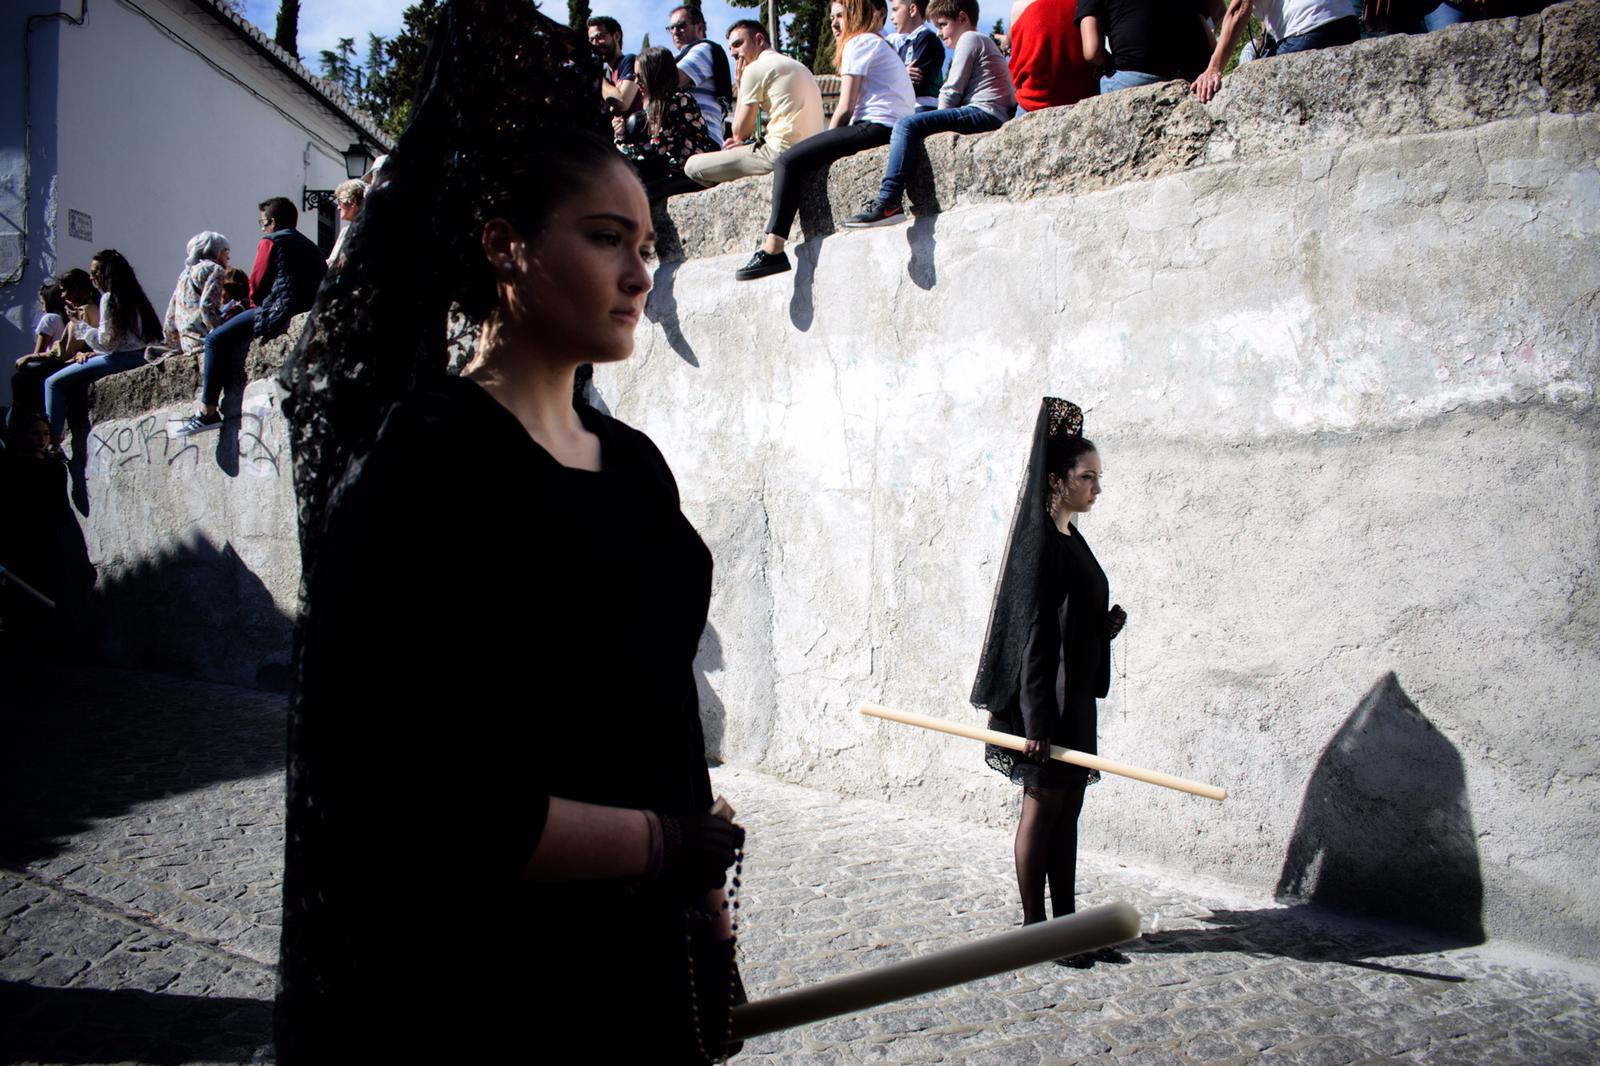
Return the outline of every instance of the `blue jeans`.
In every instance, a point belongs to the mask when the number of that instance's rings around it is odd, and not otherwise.
[[[988,132],[998,129],[1004,120],[975,105],[913,113],[897,121],[891,136],[889,161],[879,192],[880,201],[897,205],[901,200],[905,184],[908,152],[930,135],[943,132],[966,134]]]
[[[44,399],[45,411],[53,440],[60,441],[66,420],[66,405],[69,391],[85,390],[94,381],[145,365],[143,347],[94,356],[81,363],[68,366],[50,375],[44,383]]]
[[[1171,79],[1152,74],[1133,71],[1117,70],[1101,77],[1099,83],[1102,96],[1115,91],[1160,83]]]
[[[1353,15],[1316,26],[1304,33],[1289,37],[1269,48],[1262,58],[1269,56],[1279,56],[1355,43],[1360,37],[1360,18]]]
[[[202,373],[202,404],[213,408],[219,401],[224,381],[224,370],[242,366],[244,357],[254,337],[254,324],[259,308],[249,308],[209,332],[203,341],[204,355]]]

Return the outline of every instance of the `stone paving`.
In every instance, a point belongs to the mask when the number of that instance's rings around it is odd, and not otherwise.
[[[283,708],[282,697],[145,675],[80,670],[68,694],[7,700],[0,769],[0,1062],[271,1062],[270,1020],[280,884]],[[1128,962],[1083,971],[1041,966],[749,1042],[738,1061],[753,1063],[1286,1063],[1584,1063],[1600,1061],[1600,971],[1505,947],[1451,948],[1412,930],[1355,922],[1312,908],[1285,907],[1233,887],[1123,866],[1104,856],[1086,856],[1080,864],[1080,902],[1128,901],[1144,915],[1146,935],[1124,949]],[[877,802],[839,799],[732,767],[712,775],[749,830],[742,912],[743,972],[755,997],[1008,930],[1017,919],[1007,832],[943,820]],[[434,871],[426,892],[447,907],[449,893]]]

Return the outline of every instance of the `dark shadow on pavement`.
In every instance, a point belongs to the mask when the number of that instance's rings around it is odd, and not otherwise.
[[[1149,933],[1119,949],[1132,955],[1226,952],[1289,958],[1299,961],[1333,963],[1402,976],[1459,984],[1463,977],[1372,961],[1386,957],[1437,953],[1463,946],[1460,940],[1420,928],[1356,920],[1341,912],[1314,905],[1302,904],[1250,911],[1216,910],[1200,920],[1208,922],[1208,928],[1163,930]]]
[[[91,822],[121,814],[139,803],[211,785],[283,770],[286,711],[282,697],[166,678],[156,678],[102,668],[88,668],[74,660],[60,659],[42,664],[53,684],[27,700],[7,700],[0,712],[0,727],[5,737],[0,758],[0,866],[17,868],[57,855],[68,838],[87,829]],[[129,691],[144,693],[148,698],[136,704]]]
[[[265,1000],[163,994],[143,991],[50,988],[0,981],[0,1018],[5,1019],[0,1044],[0,1063],[42,1062],[68,1064],[135,1062],[161,1066],[198,1062],[242,1063],[268,1061],[272,1043],[272,1002]]]
[[[1422,714],[1390,672],[1368,691],[1324,749],[1308,783],[1277,886],[1276,895],[1334,907],[1351,913],[1430,928],[1465,945],[1483,943],[1483,885],[1463,762],[1453,744]]]

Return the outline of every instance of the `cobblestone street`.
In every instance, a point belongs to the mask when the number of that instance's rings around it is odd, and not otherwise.
[[[146,675],[82,670],[68,692],[7,703],[0,852],[0,1062],[270,1062],[271,1005],[281,877],[283,698]],[[1600,1061],[1600,971],[1501,945],[1451,949],[1408,930],[1358,923],[1311,908],[1285,908],[1262,896],[1086,856],[1080,863],[1080,904],[1126,900],[1144,915],[1146,935],[1124,948],[1128,962],[1081,971],[1045,965],[747,1043],[739,1062],[1187,1063],[1268,1062],[1584,1063]],[[743,973],[752,998],[1007,930],[1018,920],[1007,831],[960,824],[872,801],[842,800],[731,767],[712,773],[749,830],[742,915]],[[447,872],[433,871],[428,891],[435,905],[448,898]]]

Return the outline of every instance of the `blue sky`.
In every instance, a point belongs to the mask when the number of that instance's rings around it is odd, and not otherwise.
[[[388,38],[399,31],[407,0],[303,0],[299,20],[297,48],[310,69],[320,74],[319,51],[333,48],[341,36],[355,38],[359,58],[365,58],[367,35],[373,32]],[[671,45],[666,29],[667,16],[678,0],[589,0],[593,13],[611,15],[623,25],[627,51],[636,51],[643,33],[650,33],[653,45]],[[729,24],[740,18],[753,17],[755,9],[735,9],[723,0],[702,0],[710,34],[721,41]],[[276,26],[277,0],[244,0],[244,16],[271,36]],[[565,23],[568,8],[563,0],[546,0],[540,9],[551,18]]]

